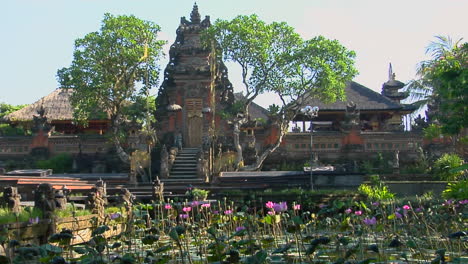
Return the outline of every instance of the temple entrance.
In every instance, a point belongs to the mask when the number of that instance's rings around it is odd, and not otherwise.
[[[202,103],[202,99],[194,99],[186,99],[185,105],[186,107],[186,125],[186,140],[185,145],[188,147],[198,147],[202,145],[203,125]]]

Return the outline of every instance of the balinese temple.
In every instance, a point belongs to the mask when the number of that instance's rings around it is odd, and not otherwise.
[[[159,143],[165,146],[161,152],[161,161],[160,176],[177,178],[190,177],[206,179],[211,175],[228,168],[218,167],[222,159],[229,160],[234,155],[233,128],[226,116],[235,102],[242,99],[242,94],[234,94],[232,85],[228,79],[228,72],[226,66],[210,52],[212,47],[203,46],[200,38],[202,31],[211,25],[209,15],[202,19],[195,3],[189,19],[182,17],[176,32],[176,40],[170,47],[168,64],[165,69],[163,82],[157,95],[156,127]],[[280,147],[266,160],[264,169],[278,169],[277,165],[285,161],[303,163],[313,156],[321,163],[332,164],[345,160],[357,162],[375,157],[382,153],[398,153],[402,159],[415,159],[422,142],[421,132],[404,131],[402,118],[416,110],[412,107],[401,102],[408,95],[401,91],[404,84],[396,80],[391,65],[388,80],[383,85],[381,94],[356,82],[349,82],[345,88],[346,100],[327,104],[315,99],[308,101],[306,105],[319,107],[318,116],[313,118],[303,115],[296,116],[292,130],[284,138]],[[43,115],[56,132],[63,135],[50,137],[48,145],[52,154],[63,152],[76,153],[83,151],[103,153],[107,139],[99,134],[107,129],[108,120],[91,120],[88,128],[78,129],[72,122],[72,110],[67,99],[71,91],[57,90],[34,104],[7,117],[10,122],[31,122],[39,109],[43,107]],[[240,144],[244,147],[246,164],[252,161],[254,156],[274,141],[278,131],[268,125],[268,111],[253,102],[249,110],[249,121],[241,129]],[[29,139],[25,139],[23,143],[0,137],[0,155],[26,155],[34,146]],[[102,139],[78,137],[74,133],[92,133]],[[13,145],[22,151],[14,152]]]

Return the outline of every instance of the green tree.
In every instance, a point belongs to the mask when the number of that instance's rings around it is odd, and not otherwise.
[[[430,121],[440,126],[442,133],[450,135],[458,134],[462,129],[467,127],[468,123],[468,95],[467,91],[468,81],[468,43],[462,43],[461,39],[455,42],[449,37],[437,36],[435,41],[431,42],[425,52],[432,57],[430,59],[419,63],[417,71],[418,79],[412,81],[408,87],[413,99],[417,100],[415,103],[422,106],[429,105],[429,109]]]
[[[0,135],[7,136],[25,135],[25,131],[23,128],[16,126],[14,127],[7,123],[3,123],[6,121],[3,118],[7,115],[11,113],[19,110],[27,106],[28,105],[12,105],[5,103],[0,103]]]
[[[75,110],[74,115],[77,120],[84,122],[99,113],[106,113],[110,119],[112,137],[119,156],[124,162],[129,162],[128,155],[121,146],[122,129],[124,122],[129,119],[126,113],[132,113],[128,108],[142,95],[147,95],[150,88],[156,85],[159,77],[159,69],[158,62],[162,54],[162,47],[165,42],[157,39],[157,34],[160,30],[159,26],[152,22],[141,20],[133,16],[113,16],[109,14],[105,14],[100,30],[88,34],[82,38],[76,40],[73,61],[70,67],[58,70],[57,76],[60,84],[63,88],[71,88],[75,90],[71,98],[71,102]]]
[[[248,170],[256,170],[260,169],[264,161],[280,144],[288,128],[289,123],[299,112],[308,97],[317,97],[325,101],[333,101],[337,99],[344,99],[344,89],[346,82],[352,79],[357,73],[354,67],[354,52],[348,50],[335,40],[329,40],[321,36],[308,40],[303,40],[294,30],[284,22],[280,23],[275,22],[268,24],[261,20],[255,15],[239,16],[230,21],[218,20],[207,31],[203,38],[205,42],[216,48],[217,52],[224,60],[233,62],[241,66],[245,100],[242,111],[232,118],[234,129],[234,143],[237,153],[237,168],[243,167],[242,147],[239,143],[240,128],[248,119],[248,107],[258,95],[267,92],[272,92],[279,96],[282,103],[272,117],[273,125],[277,127],[279,135],[275,143],[267,147],[257,158],[255,164],[242,168]]]
[[[3,103],[0,103],[0,120],[2,120],[4,116],[5,116],[11,113],[19,110],[23,108],[28,105],[12,105],[5,103],[1,102]]]

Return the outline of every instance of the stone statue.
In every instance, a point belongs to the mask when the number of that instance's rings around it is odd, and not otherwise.
[[[156,202],[164,202],[164,194],[163,196],[164,188],[164,183],[159,180],[159,177],[156,177],[156,180],[153,182],[152,193],[153,200]]]
[[[66,195],[64,194],[63,190],[58,190],[55,192],[56,208],[59,209],[66,209],[67,201]]]
[[[106,217],[105,216],[104,210],[106,203],[99,192],[89,192],[86,201],[85,208],[91,211],[91,213],[96,214],[97,214],[100,221],[104,221],[102,220]]]
[[[160,177],[164,179],[169,177],[169,160],[168,153],[166,147],[166,145],[163,145],[161,151],[160,171]]]
[[[183,143],[183,140],[182,135],[180,131],[177,131],[177,132],[174,137],[174,146],[177,147],[178,150],[181,150],[183,146],[182,141]]]
[[[345,117],[343,122],[341,122],[341,127],[343,131],[349,131],[353,129],[359,129],[360,123],[360,112],[357,108],[356,104],[354,102],[350,101],[346,106],[346,110]]]
[[[98,193],[101,198],[105,203],[106,206],[108,204],[107,197],[107,186],[105,182],[101,179],[97,181],[95,185],[91,190],[97,193]]]
[[[21,197],[18,193],[17,187],[6,187],[3,192],[3,203],[10,211],[10,212],[18,214],[20,213],[21,209],[20,201]]]
[[[46,219],[53,219],[53,215],[56,208],[55,192],[51,184],[47,183],[41,183],[37,188],[34,194],[34,197],[35,207],[40,209],[43,213],[43,217]]]
[[[131,219],[132,213],[132,208],[134,200],[134,196],[132,194],[128,189],[124,188],[122,190],[121,188],[121,193],[122,197],[121,198],[126,210],[126,214],[127,220]]]

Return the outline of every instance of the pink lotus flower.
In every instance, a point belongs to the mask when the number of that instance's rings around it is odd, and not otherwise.
[[[295,204],[293,208],[295,210],[300,210],[301,209],[301,205],[299,204]]]
[[[170,204],[165,204],[164,208],[167,210],[168,210],[172,209],[172,205]]]
[[[376,225],[376,218],[374,217],[370,218],[367,218],[363,219],[363,223],[366,225],[370,226],[371,225]]]
[[[190,216],[187,214],[181,214],[178,216],[182,219],[186,219]]]
[[[352,213],[352,209],[350,208],[346,209],[344,212],[347,214],[348,214]]]
[[[203,208],[210,208],[211,206],[211,204],[209,203],[205,203],[200,206]]]
[[[410,210],[411,209],[409,205],[404,205],[403,208],[405,210]]]
[[[236,227],[235,231],[237,232],[247,229],[243,226],[240,226]]]
[[[283,212],[287,210],[288,208],[287,203],[285,202],[282,202],[278,203],[274,203],[273,207],[274,211],[279,212]]]
[[[267,208],[272,209],[274,205],[275,204],[271,201],[269,201],[265,204]]]
[[[355,215],[359,216],[362,215],[362,211],[358,210],[359,211],[355,211]]]
[[[191,211],[193,209],[190,207],[183,207],[182,211],[183,209],[183,212],[187,212],[186,213]]]
[[[233,210],[232,210],[228,209],[230,210],[225,210],[224,213],[225,215],[229,215],[233,213]]]

